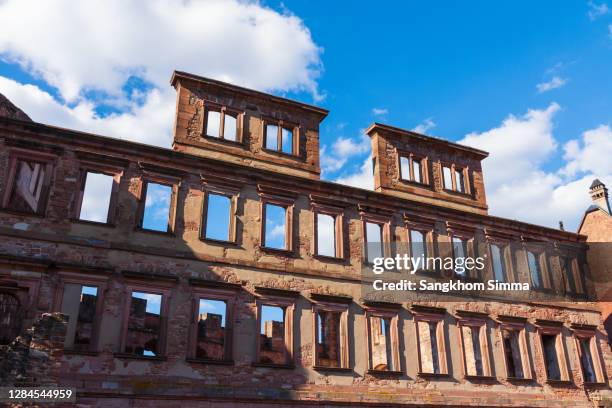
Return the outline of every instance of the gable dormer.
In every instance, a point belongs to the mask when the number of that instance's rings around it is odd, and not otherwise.
[[[325,109],[218,81],[186,73],[174,71],[171,82],[177,92],[177,102],[173,146],[175,150],[205,157],[317,180],[320,176],[319,147],[319,125],[329,112]]]
[[[365,131],[371,138],[375,190],[381,192],[395,195],[422,202],[483,214],[487,214],[487,207],[481,161],[488,156],[487,152],[436,138],[378,123],[374,123]]]

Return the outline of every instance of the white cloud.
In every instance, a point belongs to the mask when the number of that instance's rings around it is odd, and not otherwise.
[[[25,69],[57,88],[67,101],[76,101],[88,90],[102,91],[113,97],[121,97],[121,88],[131,75],[135,75],[160,88],[167,87],[172,69],[183,70],[262,90],[307,90],[317,97],[318,93],[316,80],[321,71],[320,48],[313,42],[310,32],[299,18],[288,13],[282,14],[255,1],[221,0],[197,1],[169,0],[155,0],[143,2],[132,0],[100,0],[84,2],[69,0],[49,0],[42,3],[34,0],[8,0],[0,3],[0,51],[6,59],[17,62]]]
[[[340,170],[347,162],[350,158],[370,152],[371,144],[369,137],[368,137],[363,130],[359,139],[358,140],[341,136],[332,145],[331,152],[328,152],[328,147],[324,145],[321,149],[321,165],[324,172],[332,172]]]
[[[372,112],[375,116],[380,116],[388,114],[388,109],[384,108],[374,108],[373,107]]]
[[[430,130],[430,129],[435,128],[437,124],[431,119],[433,118],[428,118],[424,120],[424,121],[413,128],[413,131],[419,133],[424,134]]]
[[[558,170],[544,170],[550,155],[556,151],[558,144],[553,135],[553,117],[561,108],[554,102],[548,108],[540,110],[530,110],[521,117],[510,116],[498,127],[485,132],[468,134],[460,143],[483,149],[490,152],[490,156],[483,163],[483,167],[487,198],[491,214],[552,227],[558,227],[558,221],[563,221],[568,231],[576,229],[583,213],[590,204],[588,188],[594,178],[598,177],[605,183],[612,183],[612,170],[609,158],[611,150],[610,141],[611,132],[609,126],[601,126],[583,133],[581,140],[573,140],[565,144],[565,156],[566,164]]]
[[[587,14],[592,21],[596,19],[601,16],[608,14],[610,10],[609,9],[607,4],[605,3],[597,4],[592,1],[588,1],[588,10]]]
[[[92,102],[82,101],[73,106],[67,106],[57,101],[48,93],[33,85],[24,85],[7,78],[0,76],[0,92],[25,112],[35,121],[83,131],[155,145],[166,147],[170,147],[174,112],[175,92],[171,87],[163,90],[152,89],[147,95],[143,105],[132,104],[132,109],[126,112],[114,114],[101,118],[95,113],[95,106]]]
[[[372,156],[367,156],[369,157],[365,160],[356,173],[346,175],[336,179],[335,182],[355,187],[372,190],[374,187],[373,173],[372,162]]]
[[[542,93],[546,92],[563,87],[568,81],[567,79],[559,77],[560,76],[555,76],[547,82],[543,82],[536,85],[536,86],[538,93]]]

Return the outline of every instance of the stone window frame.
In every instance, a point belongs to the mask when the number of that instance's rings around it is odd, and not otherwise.
[[[261,139],[262,143],[262,149],[267,152],[294,158],[301,157],[301,145],[300,141],[301,137],[301,127],[298,123],[275,118],[267,116],[262,116],[261,120],[262,122],[262,135]],[[278,149],[276,150],[267,148],[267,125],[272,125],[277,126],[277,143]],[[287,153],[282,150],[282,129],[292,130],[292,153]]]
[[[556,245],[557,259],[559,264],[563,286],[562,290],[567,295],[576,297],[585,296],[587,294],[583,270],[580,263],[580,250],[576,248],[558,244]],[[568,259],[570,262],[570,266],[575,290],[572,290],[564,265],[564,259]]]
[[[240,188],[232,186],[219,186],[212,184],[207,184],[202,187],[203,194],[200,227],[199,236],[200,240],[213,243],[226,244],[237,244],[237,219],[238,203],[240,196]],[[209,194],[212,194],[226,197],[230,199],[230,208],[229,221],[228,240],[220,240],[206,237],[206,229],[208,221],[208,200]]]
[[[350,357],[348,325],[350,303],[354,300],[350,297],[312,293],[310,297],[312,305],[313,349],[313,364],[312,368],[317,371],[349,372],[353,370],[350,363]],[[336,312],[340,312],[340,331],[339,335],[340,367],[327,367],[318,365],[317,340],[318,334],[317,315],[319,311]]]
[[[445,323],[446,309],[441,308],[417,305],[412,305],[410,310],[413,316],[413,320],[415,328],[415,341],[417,352],[417,376],[425,378],[446,377],[450,376],[448,368],[448,364],[445,335],[446,334]],[[436,333],[439,373],[424,372],[422,366],[422,361],[419,332],[418,326],[419,322],[436,323]]]
[[[468,166],[461,166],[457,165],[453,162],[451,162],[440,160],[440,168],[441,180],[442,184],[441,186],[443,191],[454,194],[458,194],[464,196],[471,196],[472,194],[471,181],[470,176],[471,172]],[[445,185],[444,167],[450,168],[451,172],[451,189],[446,188]],[[463,177],[464,191],[457,190],[455,172],[460,172]]]
[[[576,356],[578,360],[578,365],[583,383],[584,386],[605,385],[607,384],[607,377],[605,369],[605,364],[602,363],[602,354],[597,339],[597,326],[581,324],[571,324],[571,328],[573,332],[574,343],[576,350]],[[596,382],[587,382],[584,378],[584,369],[581,358],[582,350],[580,344],[580,340],[589,339],[589,347],[593,364],[593,368],[596,379]]]
[[[107,275],[110,271],[102,270],[74,271],[61,270],[57,274],[59,281],[54,292],[53,309],[56,312],[61,312],[64,295],[64,289],[66,284],[77,284],[83,286],[97,287],[97,294],[95,320],[93,325],[92,340],[88,350],[70,349],[64,349],[65,352],[73,354],[86,354],[97,355],[99,351],[99,338],[103,316],[105,295],[109,284],[110,276]]]
[[[209,140],[222,141],[226,143],[237,144],[243,144],[244,122],[245,113],[242,110],[207,100],[203,100],[203,114],[201,136]],[[226,113],[232,115],[236,115],[236,140],[226,139],[224,136],[224,125]],[[220,112],[219,134],[218,137],[207,134],[208,116],[208,111]]]
[[[52,185],[54,165],[58,158],[57,154],[27,150],[19,148],[9,148],[8,153],[9,158],[8,173],[2,199],[2,210],[6,212],[30,216],[44,217],[48,206]],[[17,165],[19,161],[35,162],[44,166],[45,174],[41,194],[42,199],[36,212],[33,213],[10,208],[9,205],[10,199],[13,192],[17,174]]]
[[[114,357],[129,359],[137,359],[159,361],[166,360],[166,351],[170,304],[172,296],[172,292],[178,281],[178,277],[171,275],[152,273],[146,273],[127,271],[123,271],[122,274],[125,279],[125,284],[123,288],[124,298],[122,309],[121,335],[120,339],[119,352],[114,353]],[[154,356],[142,356],[125,352],[127,339],[130,310],[132,298],[132,292],[137,292],[160,295],[162,296],[160,308],[160,325],[158,355]]]
[[[459,310],[455,312],[456,324],[459,334],[459,342],[461,353],[461,358],[463,374],[465,379],[474,380],[481,380],[494,379],[493,368],[489,353],[491,346],[489,342],[488,327],[489,316],[484,313],[465,311]],[[463,327],[470,327],[472,330],[477,329],[480,346],[480,351],[482,366],[482,375],[474,374],[469,374],[467,364],[466,341],[464,338]]]
[[[455,222],[447,221],[446,223],[447,235],[449,238],[450,254],[454,260],[455,256],[455,249],[453,241],[455,237],[466,241],[465,254],[463,255],[467,258],[476,258],[476,251],[477,247],[476,236],[476,232],[474,228],[470,226],[456,223]],[[466,269],[466,273],[463,280],[470,281],[481,281],[483,277],[481,273],[475,267],[471,269]],[[460,278],[453,268],[451,276]],[[477,275],[473,276],[475,272]]]
[[[436,251],[437,236],[436,229],[436,219],[427,219],[415,214],[407,213],[403,214],[405,229],[406,227],[406,241],[408,245],[408,249],[411,257],[413,256],[412,251],[412,244],[411,231],[418,231],[425,235],[425,245],[426,257],[436,257]],[[416,273],[439,273],[440,271],[436,268],[432,270],[425,269],[416,271]]]
[[[429,172],[429,159],[426,155],[418,154],[403,150],[397,150],[397,164],[400,181],[411,184],[428,187],[431,186]],[[415,160],[420,161],[421,175],[421,182],[415,180],[414,175],[413,163]],[[402,157],[408,159],[409,165],[409,173],[408,178],[405,178],[402,171],[401,161]]]
[[[370,301],[372,302],[364,302],[364,306],[366,323],[366,343],[368,363],[367,374],[379,374],[395,376],[399,376],[403,375],[403,371],[401,367],[400,350],[399,314],[402,307],[401,304],[382,302]],[[391,354],[394,370],[378,370],[373,367],[372,359],[371,340],[371,317],[387,318],[391,319],[390,328]]]
[[[295,252],[293,234],[294,236],[293,219],[293,215],[295,204],[295,198],[288,197],[260,192],[260,216],[261,220],[260,233],[260,249],[267,252],[289,255],[292,256]],[[278,248],[266,247],[265,242],[266,216],[266,207],[267,203],[285,208],[285,248]]]
[[[544,369],[543,373],[546,383],[551,384],[570,384],[571,382],[568,362],[566,358],[567,349],[566,348],[563,333],[563,322],[536,319],[535,324],[537,338],[537,342]],[[550,335],[555,336],[555,348],[560,375],[560,380],[553,379],[549,379],[546,364],[546,358],[544,346],[542,338],[543,335]]]
[[[190,278],[189,283],[191,290],[191,297],[192,309],[189,329],[188,348],[186,361],[190,363],[194,363],[214,365],[234,365],[234,333],[236,322],[235,316],[239,292],[243,287],[239,284],[208,280],[196,278]],[[224,356],[223,360],[219,360],[196,357],[196,347],[199,316],[199,303],[201,298],[226,302],[226,322],[224,344]]]
[[[512,248],[511,241],[507,239],[495,236],[486,235],[486,248],[488,259],[489,257],[488,264],[491,278],[496,279],[494,267],[492,247],[494,245],[500,249],[504,281],[510,283],[514,282],[515,273],[512,260]]]
[[[551,278],[550,274],[551,270],[549,262],[549,253],[544,243],[539,244],[523,242],[523,251],[531,290],[542,291],[544,292],[552,290]],[[542,287],[535,287],[533,284],[533,279],[530,267],[529,266],[529,252],[533,253],[540,268],[540,276],[542,283]]]
[[[294,317],[297,298],[301,295],[298,291],[269,288],[255,286],[256,302],[256,351],[255,360],[252,364],[253,366],[279,368],[295,368],[294,345],[294,330],[295,324]],[[260,341],[261,319],[262,315],[261,306],[272,306],[284,308],[284,334],[286,357],[285,364],[278,364],[264,363],[260,362],[260,352],[261,346]]]
[[[377,224],[381,226],[382,242],[381,241],[382,251],[382,257],[389,257],[392,255],[391,246],[392,241],[391,224],[392,221],[391,216],[368,213],[363,211],[360,213],[361,219],[363,246],[363,253],[362,262],[367,265],[373,264],[368,259],[368,252],[367,223]]]
[[[138,204],[136,222],[136,230],[140,232],[174,236],[175,232],[179,190],[182,182],[181,172],[173,172],[172,169],[165,169],[169,173],[163,173],[164,169],[156,170],[156,166],[140,164],[143,170],[138,193]],[[171,194],[168,218],[168,226],[166,231],[160,231],[143,228],[147,188],[149,183],[153,183],[171,187]],[[152,168],[151,172],[146,168]]]
[[[100,225],[104,225],[112,227],[116,226],[116,216],[121,179],[124,174],[125,167],[109,164],[105,164],[88,161],[80,161],[79,175],[77,181],[77,185],[79,189],[74,199],[73,205],[72,222]],[[113,183],[106,222],[102,222],[86,220],[80,220],[80,216],[86,183],[87,173],[96,173],[113,177]]]
[[[346,256],[345,252],[344,243],[345,239],[344,234],[344,209],[340,207],[337,207],[311,202],[311,211],[313,215],[313,245],[312,252],[315,257],[327,260],[345,260]],[[328,215],[334,218],[335,248],[335,256],[322,255],[318,253],[318,214]]]
[[[524,318],[515,316],[497,315],[498,330],[498,334],[503,356],[502,360],[507,381],[524,381],[528,382],[533,380],[533,375],[526,328],[527,318]],[[503,332],[504,330],[517,332],[520,350],[520,354],[523,376],[522,378],[510,376],[508,372],[508,365],[506,359],[506,348],[503,337]]]

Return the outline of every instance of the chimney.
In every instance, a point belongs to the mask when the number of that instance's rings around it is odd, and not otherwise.
[[[611,214],[610,204],[608,198],[608,191],[604,184],[598,179],[595,179],[591,184],[589,192],[593,201],[593,203],[605,211],[609,214]]]

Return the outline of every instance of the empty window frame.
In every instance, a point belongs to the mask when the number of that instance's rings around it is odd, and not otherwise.
[[[313,307],[314,325],[314,341],[315,349],[314,368],[329,368],[334,369],[349,368],[348,335],[348,305],[324,303],[318,303]]]
[[[194,286],[192,295],[193,315],[190,333],[188,360],[209,363],[231,363],[233,358],[233,338],[235,301],[237,294],[237,285],[214,282],[206,282],[201,286]]]
[[[443,189],[453,191],[466,194],[469,194],[469,189],[468,176],[467,178],[468,173],[467,169],[463,169],[455,166],[456,165],[442,165],[442,173]]]
[[[367,332],[369,359],[369,369],[373,371],[401,372],[399,357],[398,324],[398,314],[394,311],[379,310],[366,308]]]
[[[467,317],[458,319],[457,327],[460,331],[460,336],[464,374],[466,378],[473,377],[492,377],[491,365],[489,358],[489,346],[487,330],[487,324],[485,318],[471,318]]]
[[[422,184],[427,184],[426,162],[425,158],[415,156],[411,154],[406,156],[400,156],[400,177],[402,180],[409,181]]]
[[[45,210],[50,190],[52,173],[52,156],[18,152],[13,152],[9,165],[7,183],[3,200],[3,208],[10,210],[28,214],[43,215]]]
[[[409,229],[410,257],[415,258],[422,257],[426,259],[428,255],[427,240],[428,232],[414,229]]]
[[[369,264],[373,264],[375,258],[382,257],[389,252],[387,248],[389,241],[387,238],[390,234],[390,226],[388,221],[383,219],[367,217],[363,219],[363,224],[364,260]]]
[[[546,379],[547,382],[569,382],[569,377],[568,367],[565,355],[565,348],[561,324],[557,322],[551,322],[538,320],[536,321],[541,353],[544,363]]]
[[[604,366],[602,365],[601,356],[597,342],[597,330],[596,326],[582,325],[571,325],[574,331],[575,345],[580,364],[583,382],[586,384],[600,384],[605,383],[605,379]]]
[[[257,302],[257,323],[258,327],[257,346],[257,353],[256,360],[258,364],[274,366],[286,366],[293,365],[293,326],[294,298],[281,296],[261,296]]]
[[[494,244],[492,241],[489,245],[492,274],[494,279],[500,282],[508,282],[508,273],[506,261],[506,252],[508,249],[507,245],[500,243],[495,242]]]
[[[110,224],[114,223],[114,209],[118,191],[120,175],[104,171],[86,169],[81,171],[80,186],[80,190],[75,203],[75,211],[74,215],[77,220]]]
[[[579,268],[578,257],[569,255],[561,256],[560,255],[559,260],[565,284],[565,289],[568,294],[575,295],[583,293],[584,284],[582,279],[582,275]]]
[[[329,207],[320,206],[313,204],[312,209],[314,217],[314,243],[315,249],[314,253],[319,256],[338,258],[343,258],[343,210]]]
[[[178,185],[167,181],[149,180],[145,179],[142,184],[140,204],[140,216],[139,227],[144,230],[168,233],[173,233]]]
[[[448,370],[446,358],[444,318],[444,311],[440,310],[432,311],[428,311],[413,307],[412,311],[414,315],[414,319],[417,349],[418,355],[418,375],[423,376],[431,376],[448,375]]]
[[[99,327],[103,304],[103,296],[106,286],[105,280],[97,280],[78,275],[67,274],[60,272],[60,284],[58,290],[55,309],[69,317],[64,345],[67,350],[82,351],[96,351]]]
[[[236,211],[237,195],[214,191],[207,191],[205,195],[203,214],[202,231],[202,238],[215,241],[231,242],[235,242],[236,238]]]
[[[531,250],[527,250],[527,261],[529,273],[531,281],[531,285],[533,289],[543,289],[546,287],[545,278],[545,259],[546,253],[542,251]]]
[[[455,275],[461,279],[464,279],[469,277],[471,271],[466,267],[466,258],[470,256],[469,249],[469,245],[470,239],[461,236],[453,235],[451,238],[452,246],[452,250],[454,262],[453,261],[454,271]]]
[[[204,132],[206,136],[217,138],[233,142],[240,142],[241,138],[242,120],[242,114],[238,111],[219,106],[208,106],[205,111]]]
[[[279,152],[290,155],[298,155],[298,148],[297,144],[298,136],[298,127],[293,125],[288,124],[281,121],[264,121],[264,145],[265,149]]]
[[[126,318],[124,324],[124,332],[122,340],[122,353],[135,356],[144,357],[159,357],[163,355],[165,336],[165,323],[167,314],[166,307],[168,292],[164,291],[151,290],[143,287],[128,287],[129,296],[127,300]]]
[[[527,380],[532,378],[525,326],[526,319],[517,318],[512,316],[498,316],[499,326],[499,331],[504,359],[504,365],[506,373],[506,377],[511,380],[515,379],[520,380]]]
[[[292,223],[293,203],[289,201],[273,199],[264,199],[262,202],[262,217],[261,240],[263,248],[276,250],[291,251],[293,247],[292,240]]]

